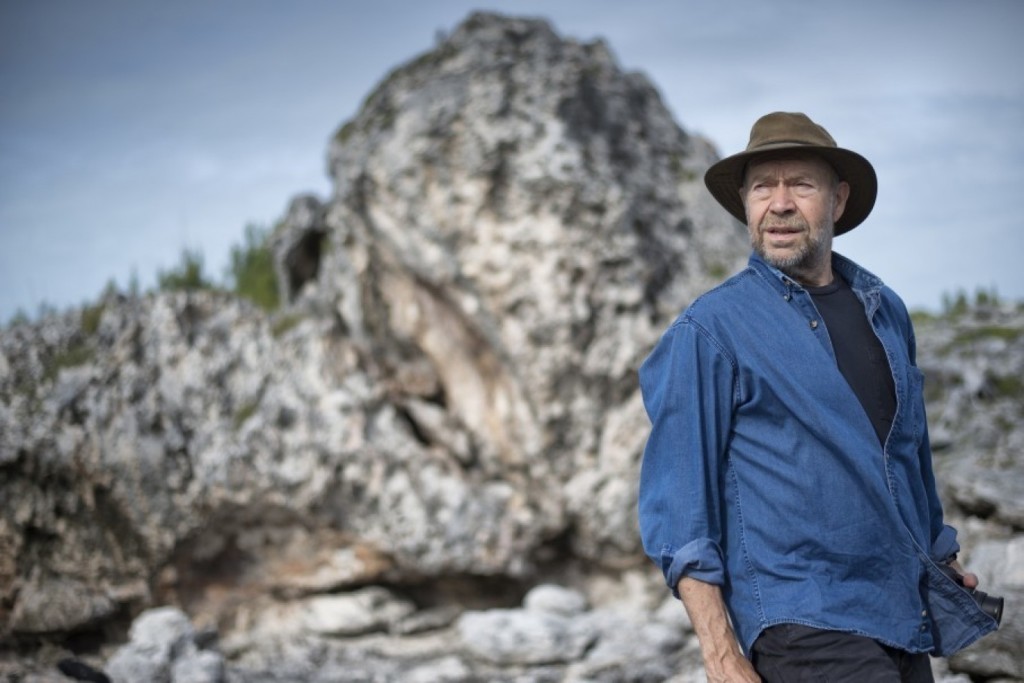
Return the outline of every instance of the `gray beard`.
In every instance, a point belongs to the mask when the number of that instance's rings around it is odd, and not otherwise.
[[[764,246],[764,235],[760,230],[751,239],[753,250],[768,264],[791,276],[804,271],[810,270],[824,259],[829,257],[831,250],[833,227],[823,225],[816,238],[812,238],[796,252],[789,256],[770,256]]]

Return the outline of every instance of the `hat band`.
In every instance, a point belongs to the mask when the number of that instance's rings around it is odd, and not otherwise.
[[[760,143],[756,146],[747,148],[747,152],[755,151],[770,145],[794,145],[814,147],[818,147],[835,148],[835,146],[827,143],[815,142],[803,140],[783,139],[785,140],[773,140]]]

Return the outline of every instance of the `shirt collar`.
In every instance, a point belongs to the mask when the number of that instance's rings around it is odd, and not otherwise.
[[[843,276],[854,290],[866,293],[880,289],[884,284],[881,279],[849,259],[832,251],[832,268]],[[764,278],[773,288],[783,295],[795,290],[804,290],[803,286],[777,268],[768,264],[757,252],[752,252],[749,258],[748,265]]]

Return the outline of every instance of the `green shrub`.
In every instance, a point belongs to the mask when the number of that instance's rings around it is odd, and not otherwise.
[[[954,346],[987,339],[1000,339],[1010,343],[1014,342],[1024,334],[1024,330],[1019,328],[998,326],[999,325],[987,325],[979,327],[965,329],[957,333],[953,343]]]
[[[88,305],[83,308],[80,315],[80,322],[83,333],[89,336],[95,334],[98,329],[104,310],[105,306],[103,302],[93,305]]]
[[[62,369],[80,366],[92,361],[95,355],[95,351],[83,342],[78,342],[61,351],[57,352],[53,357],[44,362],[43,380],[48,382],[56,379]]]
[[[352,135],[355,132],[356,128],[354,120],[346,123],[338,129],[333,139],[340,145],[343,145]]]
[[[17,325],[26,324],[31,323],[31,318],[25,311],[23,308],[18,308],[8,321],[6,325],[8,328],[12,328]]]
[[[990,372],[989,379],[997,397],[1017,399],[1024,397],[1024,380],[1015,375],[996,375]]]
[[[936,316],[929,311],[922,309],[916,309],[910,312],[911,320],[915,327],[927,324],[936,320]]]
[[[961,289],[955,294],[943,293],[942,298],[942,311],[943,315],[949,317],[963,315],[968,311],[969,306],[967,297],[965,292]]]
[[[976,308],[993,307],[998,307],[1001,303],[997,292],[995,289],[987,290],[983,288],[978,288],[975,293],[975,299],[974,304]]]
[[[200,251],[186,248],[182,250],[179,265],[167,271],[159,270],[157,276],[157,286],[159,291],[183,291],[207,290],[215,288],[212,282],[203,272],[204,266],[204,257]]]
[[[954,317],[962,315],[973,309],[985,309],[999,307],[1002,302],[996,290],[979,287],[975,291],[973,299],[962,289],[958,290],[955,294],[943,293],[941,308],[944,315],[948,317]]]
[[[246,298],[268,311],[276,310],[280,305],[278,288],[271,250],[268,245],[268,231],[264,228],[251,224],[246,227],[243,244],[232,246],[228,276],[232,289],[238,296]]]
[[[302,321],[302,316],[297,314],[285,315],[276,319],[273,323],[271,329],[272,337],[279,338],[296,326]]]
[[[728,269],[724,264],[716,262],[709,265],[707,269],[710,277],[716,280],[721,280],[725,278],[728,273]]]

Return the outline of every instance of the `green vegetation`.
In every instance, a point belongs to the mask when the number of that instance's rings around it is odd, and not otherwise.
[[[214,288],[213,282],[207,278],[203,271],[204,265],[204,258],[201,251],[184,248],[180,256],[179,264],[167,271],[162,270],[157,273],[157,286],[159,291],[185,291],[210,290]]]
[[[87,305],[82,309],[80,318],[82,330],[85,335],[91,336],[97,332],[105,308],[105,304],[101,302],[94,305]]]
[[[269,231],[254,224],[246,225],[243,242],[232,247],[226,277],[226,286],[219,285],[204,273],[204,258],[201,252],[187,248],[182,251],[178,265],[170,270],[159,272],[157,278],[157,290],[165,291],[227,290],[240,297],[248,299],[265,310],[272,311],[279,307],[279,297],[271,250],[268,244]]]
[[[259,404],[258,400],[253,400],[255,401],[248,402],[239,407],[234,416],[233,423],[234,429],[237,431],[256,412]]]
[[[965,314],[972,308],[985,308],[998,307],[1001,302],[995,289],[978,288],[975,292],[972,302],[968,294],[962,288],[953,294],[943,293],[941,308],[943,316],[954,317]]]
[[[204,272],[204,256],[197,250],[186,248],[181,253],[178,265],[168,270],[157,272],[157,291],[187,291],[210,290],[229,291],[240,297],[248,299],[265,310],[272,311],[279,307],[279,298],[272,254],[268,244],[269,230],[250,223],[246,227],[242,243],[232,246],[226,273],[226,283],[217,283]]]
[[[987,339],[1000,339],[1011,343],[1017,340],[1024,334],[1024,329],[992,325],[980,326],[982,327],[964,329],[957,334],[953,343],[954,345],[974,342]]]
[[[339,128],[334,137],[334,139],[339,145],[343,145],[351,136],[355,132],[356,128],[354,120],[350,120]]]
[[[968,303],[965,291],[961,290],[954,295],[943,293],[941,308],[943,315],[948,317],[964,315],[968,310]]]
[[[956,291],[943,293],[939,312],[918,309],[910,312],[912,322],[917,326],[943,321],[954,321],[971,313],[983,319],[986,313],[994,313],[993,309],[1004,308],[1004,303],[995,289],[977,288],[973,295],[962,289]],[[1001,338],[1011,342],[1016,340],[1022,333],[1014,329],[992,325],[961,331],[954,342],[948,346],[953,347],[962,342],[967,343],[987,338]],[[1017,309],[1024,312],[1024,301],[1017,303]]]
[[[937,320],[938,316],[931,312],[923,309],[919,309],[910,312],[911,320],[915,327],[919,327],[927,323]]]
[[[297,314],[292,314],[288,315],[283,315],[277,318],[273,323],[271,329],[271,333],[274,338],[279,338],[298,324],[302,320],[302,316]]]
[[[716,280],[723,280],[729,272],[724,264],[716,262],[708,265],[708,274]]]
[[[670,168],[678,180],[683,183],[694,182],[700,177],[698,173],[691,169],[687,169],[684,164],[684,158],[680,153],[674,152],[671,157],[669,162]]]
[[[44,363],[43,380],[48,382],[55,380],[62,369],[80,366],[93,360],[95,353],[85,342],[77,342],[65,350],[60,352]]]
[[[234,246],[231,250],[228,276],[235,294],[248,299],[265,310],[270,311],[276,310],[280,306],[278,287],[273,261],[273,256],[268,245],[268,231],[264,228],[251,224],[246,227],[243,244]]]
[[[989,374],[989,379],[994,390],[997,396],[1014,399],[1019,399],[1024,396],[1024,381],[1021,377],[1014,375],[999,375]]]
[[[7,323],[7,327],[13,327],[22,324],[30,323],[31,319],[30,317],[23,308],[18,308]]]
[[[158,270],[154,290],[161,292],[188,291],[213,291],[230,292],[253,303],[267,311],[275,311],[280,304],[272,253],[269,246],[269,230],[250,223],[246,227],[242,242],[231,247],[230,262],[227,266],[224,281],[218,281],[206,272],[204,255],[200,250],[186,247],[180,253],[178,263],[169,268]],[[102,292],[94,301],[78,307],[83,332],[87,337],[97,333],[106,306],[120,295],[135,299],[144,294],[137,271],[132,271],[129,281],[123,290],[113,278],[106,284]],[[33,315],[20,308],[6,321],[0,320],[0,329],[8,328],[60,314],[59,309],[44,301]]]

